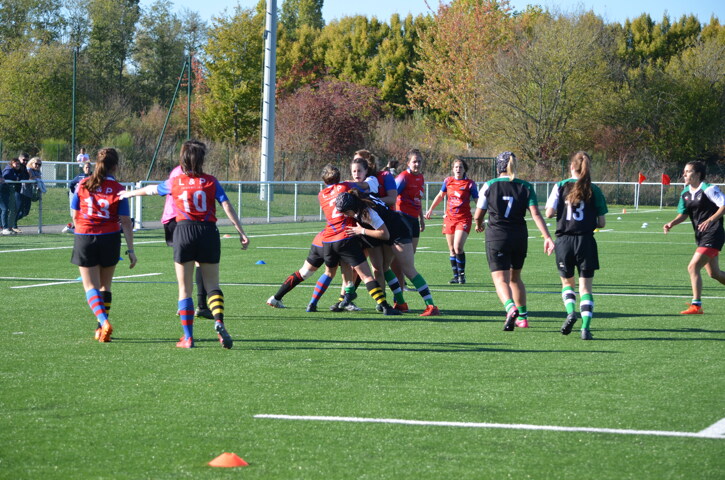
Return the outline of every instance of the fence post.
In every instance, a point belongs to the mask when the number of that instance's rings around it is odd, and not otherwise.
[[[298,219],[298,183],[295,182],[294,187],[294,221],[296,222]]]
[[[238,182],[238,209],[237,207],[238,215],[241,219],[242,217],[242,186],[241,182]]]
[[[134,206],[135,213],[134,220],[134,229],[139,229],[143,228],[142,211],[142,196],[138,196],[133,198],[137,199]],[[135,189],[142,188],[142,182],[136,182]]]

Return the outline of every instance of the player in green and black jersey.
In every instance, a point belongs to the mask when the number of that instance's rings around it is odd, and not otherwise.
[[[487,182],[481,190],[474,217],[477,232],[484,232],[484,216],[488,213],[489,218],[486,233],[486,253],[496,291],[506,310],[506,319],[503,331],[512,331],[516,325],[523,329],[528,327],[525,286],[521,278],[521,272],[527,252],[528,242],[528,231],[525,219],[528,210],[545,239],[544,248],[548,255],[553,251],[554,245],[545,223],[539,211],[536,194],[531,184],[515,177],[516,169],[516,156],[510,152],[499,153],[496,161],[498,177]]]
[[[688,266],[693,296],[692,304],[680,314],[702,314],[701,300],[702,286],[701,268],[705,268],[709,276],[725,285],[725,273],[719,267],[718,256],[725,242],[725,232],[722,218],[725,211],[725,197],[717,186],[704,182],[706,175],[706,168],[704,163],[697,161],[693,161],[686,164],[683,174],[685,188],[681,195],[678,207],[678,215],[671,221],[663,226],[665,235],[674,226],[681,223],[689,217],[694,228],[697,248]]]
[[[593,313],[594,304],[592,290],[594,272],[599,269],[598,251],[594,231],[605,226],[605,215],[608,211],[605,199],[600,189],[591,183],[591,159],[586,152],[580,151],[571,158],[570,169],[572,177],[556,184],[550,194],[546,206],[546,216],[550,218],[556,215],[557,222],[556,235],[556,261],[562,283],[562,298],[568,315],[560,330],[565,336],[570,333],[577,319],[574,268],[578,269],[579,277],[580,310],[582,318],[581,339],[590,341],[592,337],[589,329]]]

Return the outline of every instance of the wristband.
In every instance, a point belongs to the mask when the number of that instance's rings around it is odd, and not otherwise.
[[[135,252],[134,249],[128,249],[130,250],[126,250],[125,254],[127,254],[127,255],[131,253],[134,253]]]

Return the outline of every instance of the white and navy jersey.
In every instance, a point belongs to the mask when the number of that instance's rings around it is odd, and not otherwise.
[[[604,195],[596,185],[591,184],[592,194],[588,201],[581,201],[576,205],[572,205],[566,200],[577,179],[570,178],[557,183],[552,190],[546,204],[546,208],[555,209],[557,222],[556,236],[569,235],[592,235],[597,223],[597,217],[605,215],[608,211]]]
[[[516,177],[512,180],[508,177],[500,177],[486,182],[481,190],[476,207],[487,211],[489,216],[488,226],[486,230],[486,241],[520,238],[528,238],[528,233],[525,218],[526,213],[530,206],[538,204],[537,197],[531,184]]]
[[[701,223],[712,216],[717,210],[725,204],[725,197],[717,186],[702,182],[698,188],[693,190],[687,185],[681,195],[678,206],[678,213],[688,215],[695,231],[696,238],[700,244],[700,240],[714,235],[718,238],[722,236],[723,226],[723,221],[722,217],[716,222],[711,223],[707,230],[703,232],[699,232],[697,227]]]

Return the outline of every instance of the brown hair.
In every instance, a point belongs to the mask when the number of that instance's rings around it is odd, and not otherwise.
[[[463,173],[463,178],[467,178],[468,165],[466,161],[461,158],[454,158],[454,159],[451,165],[451,169],[453,169],[453,168],[457,162],[461,163],[463,167],[464,172]]]
[[[377,174],[379,169],[378,165],[377,156],[368,150],[364,149],[360,149],[354,153],[354,157],[361,157],[367,161],[367,170],[369,176],[373,176]]]
[[[566,199],[572,206],[579,203],[588,201],[592,197],[591,177],[590,173],[591,167],[591,159],[587,152],[580,151],[572,155],[570,165],[572,170],[577,174],[578,178],[568,195]]]
[[[119,159],[117,151],[112,148],[103,148],[97,153],[95,170],[83,184],[84,187],[90,192],[96,191],[106,179],[110,173],[115,171],[119,163]]]
[[[706,174],[706,164],[700,161],[691,161],[686,164],[686,165],[691,166],[694,173],[699,173],[700,175],[700,180],[701,182],[705,180]]]
[[[340,182],[340,173],[339,169],[331,164],[328,164],[323,167],[322,176],[321,174],[322,179],[326,185],[332,185]]]
[[[206,145],[200,141],[194,140],[188,140],[181,147],[179,164],[186,175],[193,177],[199,176],[203,174],[203,167],[206,151]]]
[[[369,160],[366,159],[361,157],[358,157],[353,159],[350,164],[351,168],[353,164],[359,164],[361,165],[365,168],[367,177],[368,176],[372,176],[373,175],[370,171]]]

